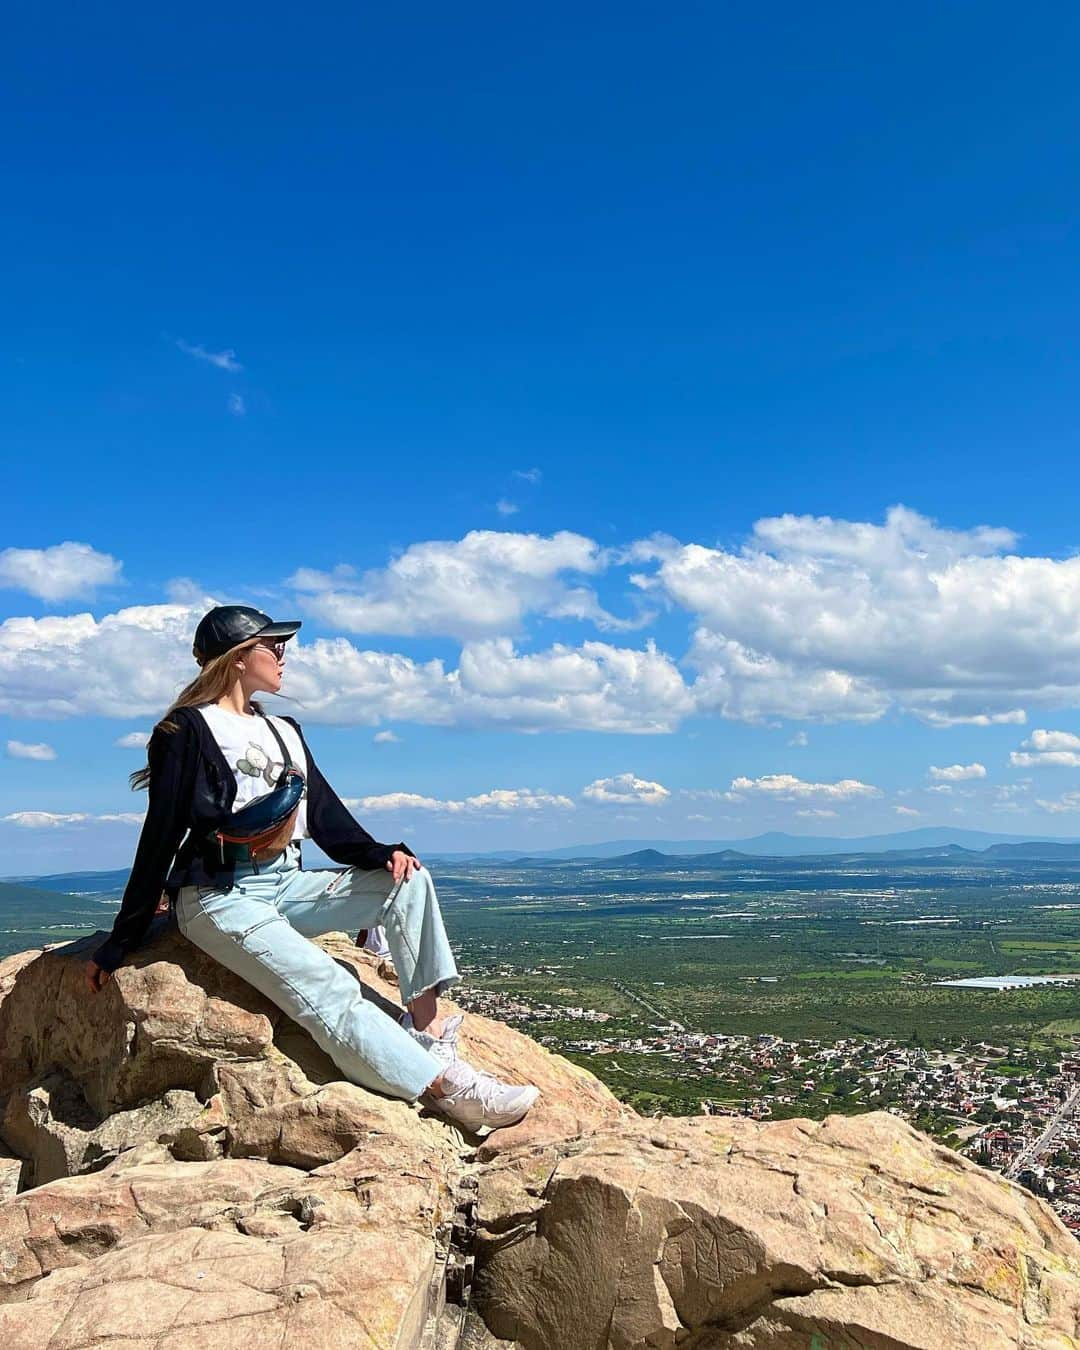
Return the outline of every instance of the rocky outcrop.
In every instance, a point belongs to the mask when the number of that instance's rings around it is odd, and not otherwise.
[[[159,937],[94,997],[84,988],[81,945],[21,954],[0,968],[0,1219],[0,1342],[61,1350],[115,1343],[151,1350],[199,1346],[432,1347],[446,1268],[476,1266],[474,1306],[487,1323],[478,1338],[532,1350],[668,1347],[917,1348],[1080,1347],[1080,1248],[1042,1202],[884,1115],[764,1124],[718,1119],[644,1121],[627,1111],[593,1077],[504,1026],[469,1015],[462,1051],[480,1067],[542,1087],[542,1100],[521,1125],[475,1141],[415,1105],[386,1100],[342,1080],[301,1029],[173,932]],[[339,935],[321,941],[365,985],[368,996],[395,1005],[393,976]]]
[[[982,1350],[1073,1345],[1078,1334],[1080,1250],[1051,1212],[999,1177],[930,1142],[891,1114],[768,1123],[709,1118],[664,1122],[649,1130],[609,1132],[565,1146],[508,1154],[481,1174],[478,1295],[491,1330],[535,1350],[557,1345],[673,1347],[683,1343],[735,1346],[807,1346],[815,1333],[824,1345],[926,1348],[977,1346]]]

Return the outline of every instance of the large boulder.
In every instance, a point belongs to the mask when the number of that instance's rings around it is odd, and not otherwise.
[[[175,931],[165,931],[120,969],[97,996],[85,987],[84,962],[92,941],[16,955],[0,963],[0,1136],[10,1150],[29,1161],[31,1183],[104,1165],[119,1153],[146,1140],[169,1142],[175,1156],[189,1160],[252,1156],[310,1168],[341,1157],[374,1131],[416,1140],[428,1150],[456,1158],[469,1151],[456,1131],[412,1104],[388,1100],[342,1080],[333,1063],[292,1020]],[[553,1141],[632,1117],[595,1078],[519,1033],[479,1017],[468,1017],[461,1035],[462,1053],[480,1068],[541,1087],[542,1099],[522,1125],[490,1135],[485,1146],[493,1153],[524,1140]],[[391,968],[357,949],[343,934],[330,935],[318,941],[355,975],[368,996],[394,1013],[401,1012]]]
[[[115,1343],[166,1350],[199,1350],[208,1343],[229,1347],[276,1345],[363,1346],[402,1350],[416,1345],[428,1315],[437,1251],[435,1237],[445,1190],[432,1169],[403,1172],[398,1167],[379,1180],[369,1177],[370,1158],[310,1174],[273,1164],[231,1159],[203,1164],[156,1160],[144,1145],[143,1159],[121,1158],[103,1172],[55,1182],[0,1205],[0,1240],[8,1301],[0,1305],[0,1340],[12,1347],[46,1345],[61,1350]]]
[[[560,1146],[507,1153],[480,1174],[477,1298],[494,1333],[532,1350],[694,1346],[747,1347],[866,1346],[892,1350],[1077,1346],[1080,1333],[1080,1247],[1051,1211],[1015,1185],[930,1142],[892,1114],[766,1124],[703,1117],[599,1135]]]
[[[473,1140],[418,1105],[389,1100],[349,1083],[295,1023],[172,931],[158,936],[95,997],[82,982],[89,942],[22,954],[0,963],[0,1226],[0,1340],[65,1350],[115,1343],[147,1350],[202,1346],[450,1347],[460,1319],[436,1323],[448,1268],[461,1285],[476,1259],[475,1305],[490,1329],[472,1328],[468,1343],[565,1350],[755,1347],[915,1350],[973,1347],[1080,1348],[1080,1248],[1042,1202],[885,1115],[765,1124],[734,1120],[641,1121],[589,1074],[498,1023],[469,1015],[462,1030],[462,1052],[481,1068],[542,1087],[542,1099],[521,1125]],[[339,935],[319,940],[391,1012],[398,1007],[393,973]]]

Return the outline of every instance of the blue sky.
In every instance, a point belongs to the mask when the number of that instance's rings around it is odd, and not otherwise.
[[[496,6],[296,9],[266,3],[170,13],[120,5],[103,14],[67,6],[12,16],[0,92],[9,193],[0,224],[7,320],[0,328],[6,509],[0,561],[0,740],[7,748],[0,797],[3,872],[122,865],[132,849],[139,803],[124,784],[140,753],[115,741],[148,728],[190,670],[184,643],[204,602],[236,599],[306,621],[285,682],[328,775],[374,833],[433,849],[540,846],[626,836],[737,838],[767,827],[839,835],[934,824],[1065,835],[1079,834],[1080,570],[1075,506],[1078,103],[1073,61],[1080,16],[1058,6],[927,5],[896,15],[852,5],[736,12],[713,6],[551,6],[529,16]]]

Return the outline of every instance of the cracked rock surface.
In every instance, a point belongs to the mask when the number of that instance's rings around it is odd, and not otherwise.
[[[1080,1248],[1044,1204],[884,1114],[769,1124],[707,1118],[645,1122],[627,1110],[592,1076],[508,1028],[470,1014],[462,1030],[462,1053],[481,1068],[542,1087],[543,1097],[524,1122],[478,1142],[413,1105],[384,1099],[346,1082],[297,1025],[174,932],[156,938],[94,998],[83,990],[82,964],[95,939],[0,961],[0,1343],[7,1350],[124,1346],[126,1350],[305,1346],[405,1350],[427,1339],[448,1222],[464,1195],[477,1197],[475,1308],[459,1345],[554,1350],[776,1347],[804,1350],[1080,1349]],[[333,934],[319,941],[363,983],[365,996],[397,1006],[393,972]]]
[[[1080,1333],[1080,1246],[1049,1210],[1018,1187],[933,1143],[891,1114],[768,1123],[703,1117],[602,1134],[566,1145],[506,1153],[480,1175],[477,1302],[493,1334],[535,1350],[558,1345],[586,1347],[809,1347],[874,1347],[882,1350],[1077,1346]]]

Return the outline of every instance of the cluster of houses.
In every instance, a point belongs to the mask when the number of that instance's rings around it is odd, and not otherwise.
[[[732,1036],[688,1031],[673,1023],[658,1022],[637,1035],[539,1034],[542,1044],[583,1057],[653,1056],[665,1059],[665,1073],[685,1085],[698,1076],[709,1078],[711,1095],[699,1098],[700,1109],[710,1114],[744,1114],[758,1118],[885,1109],[912,1121],[987,1166],[1006,1173],[1049,1200],[1066,1224],[1080,1234],[1080,1058],[972,1041],[945,1053],[876,1037],[788,1041],[774,1035]],[[485,1015],[528,1026],[571,1022],[604,1023],[610,1015],[587,1008],[528,1003],[493,990],[466,990],[462,1002]]]

